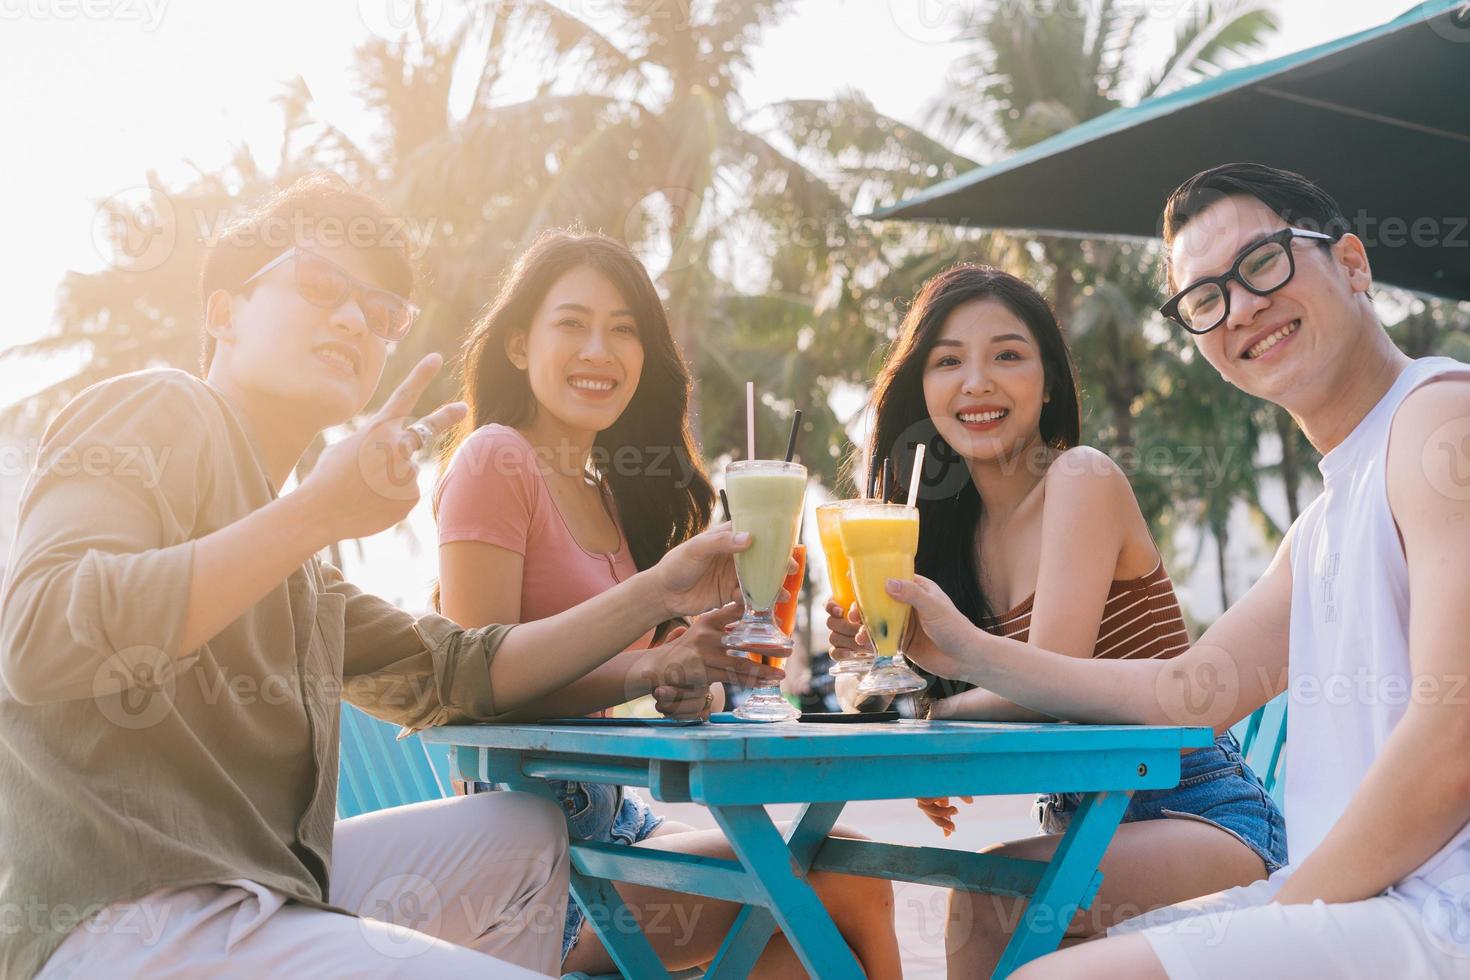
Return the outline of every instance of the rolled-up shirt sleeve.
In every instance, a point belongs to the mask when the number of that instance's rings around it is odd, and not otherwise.
[[[340,572],[324,564],[326,589],[346,598],[343,640],[344,698],[374,717],[402,726],[404,735],[432,726],[477,721],[495,721],[501,712],[490,686],[490,663],[514,625],[492,625],[468,630],[436,614],[417,617],[342,580]]]
[[[19,506],[16,537],[0,603],[0,675],[13,698],[27,704],[89,698],[118,692],[136,683],[156,683],[191,664],[198,651],[178,651],[188,602],[198,501],[209,488],[204,448],[210,432],[204,418],[219,409],[197,390],[199,382],[179,372],[153,372],[116,379],[88,389],[70,403],[46,431]]]

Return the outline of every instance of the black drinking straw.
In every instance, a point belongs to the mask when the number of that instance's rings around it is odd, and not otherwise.
[[[724,489],[719,490],[720,499],[723,507],[724,515],[723,520],[727,521],[730,520],[731,513],[728,498]]]
[[[889,495],[889,458],[885,457],[882,463],[880,482],[880,500],[887,503]]]
[[[794,414],[788,440],[785,456],[785,461],[789,463],[793,460],[799,430],[803,414],[802,410],[797,409]]]

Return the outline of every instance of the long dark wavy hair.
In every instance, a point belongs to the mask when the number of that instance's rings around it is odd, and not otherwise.
[[[539,407],[526,373],[514,367],[506,353],[506,340],[516,331],[529,330],[534,315],[559,277],[577,268],[592,267],[612,282],[633,312],[645,359],[635,394],[617,421],[596,436],[591,464],[610,491],[635,564],[641,571],[657,563],[668,550],[704,529],[712,513],[714,493],[692,435],[688,414],[691,385],[690,372],[672,336],[666,311],[644,265],[625,245],[605,235],[558,229],[542,233],[517,260],[494,300],[474,322],[461,356],[462,394],[470,412],[441,449],[441,465],[447,466],[457,448],[477,429],[492,422],[519,428],[531,422]],[[634,467],[626,464],[630,457],[639,461]]]
[[[966,304],[989,299],[1000,302],[1027,325],[1039,348],[1049,400],[1042,407],[1039,424],[1042,443],[1058,450],[1078,445],[1081,437],[1080,397],[1074,363],[1050,305],[1036,290],[1018,277],[991,267],[961,263],[934,276],[923,285],[902,322],[898,336],[877,377],[872,398],[874,422],[862,460],[854,460],[854,469],[870,474],[887,458],[895,477],[888,482],[890,500],[902,500],[906,494],[916,445],[927,445],[923,479],[917,503],[920,513],[920,535],[915,570],[938,584],[976,626],[994,614],[981,585],[977,560],[976,533],[983,506],[964,458],[940,435],[927,410],[922,381],[928,358],[950,315]]]

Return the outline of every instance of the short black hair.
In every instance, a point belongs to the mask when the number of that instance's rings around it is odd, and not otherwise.
[[[335,173],[321,171],[304,176],[236,218],[206,250],[199,280],[200,303],[205,306],[215,290],[239,291],[245,280],[278,255],[307,238],[326,247],[340,242],[362,250],[376,284],[408,298],[415,282],[406,224],[376,198],[359,190]],[[206,327],[201,351],[200,374],[206,374],[215,350],[215,340]]]
[[[1171,291],[1175,288],[1168,255],[1175,238],[1184,227],[1208,207],[1227,197],[1236,196],[1250,197],[1260,202],[1292,226],[1329,235],[1334,241],[1350,230],[1349,222],[1334,198],[1315,182],[1296,172],[1256,163],[1237,162],[1217,166],[1198,173],[1182,183],[1170,195],[1163,211],[1162,234],[1166,250],[1166,273]]]

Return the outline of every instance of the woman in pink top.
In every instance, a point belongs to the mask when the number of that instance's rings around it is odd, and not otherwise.
[[[542,235],[518,261],[497,297],[471,330],[463,357],[464,392],[470,413],[445,450],[446,470],[435,498],[440,537],[440,610],[464,626],[543,619],[578,604],[656,562],[668,549],[705,528],[714,498],[688,423],[689,373],[670,333],[665,310],[643,265],[625,246],[605,236],[554,231]],[[657,837],[650,847],[729,857],[723,835],[664,823],[632,789],[556,782],[574,837],[633,845]],[[517,713],[527,719],[593,713],[651,693],[665,714],[704,714],[721,703],[717,684],[699,703],[676,703],[663,688],[651,690],[645,663],[653,634],[584,677]],[[870,976],[897,976],[899,970],[890,885],[874,880],[812,875],[814,884]],[[635,886],[619,888],[634,911],[675,910],[676,930],[649,930],[649,938],[671,970],[697,966],[712,960],[739,907]],[[571,902],[564,937],[566,972],[612,973],[612,961]],[[688,628],[665,629],[669,643],[691,642],[739,618],[734,606],[702,616]],[[777,937],[758,964],[761,976],[805,975],[787,943]],[[717,652],[704,660],[710,679],[719,679],[731,657]]]

